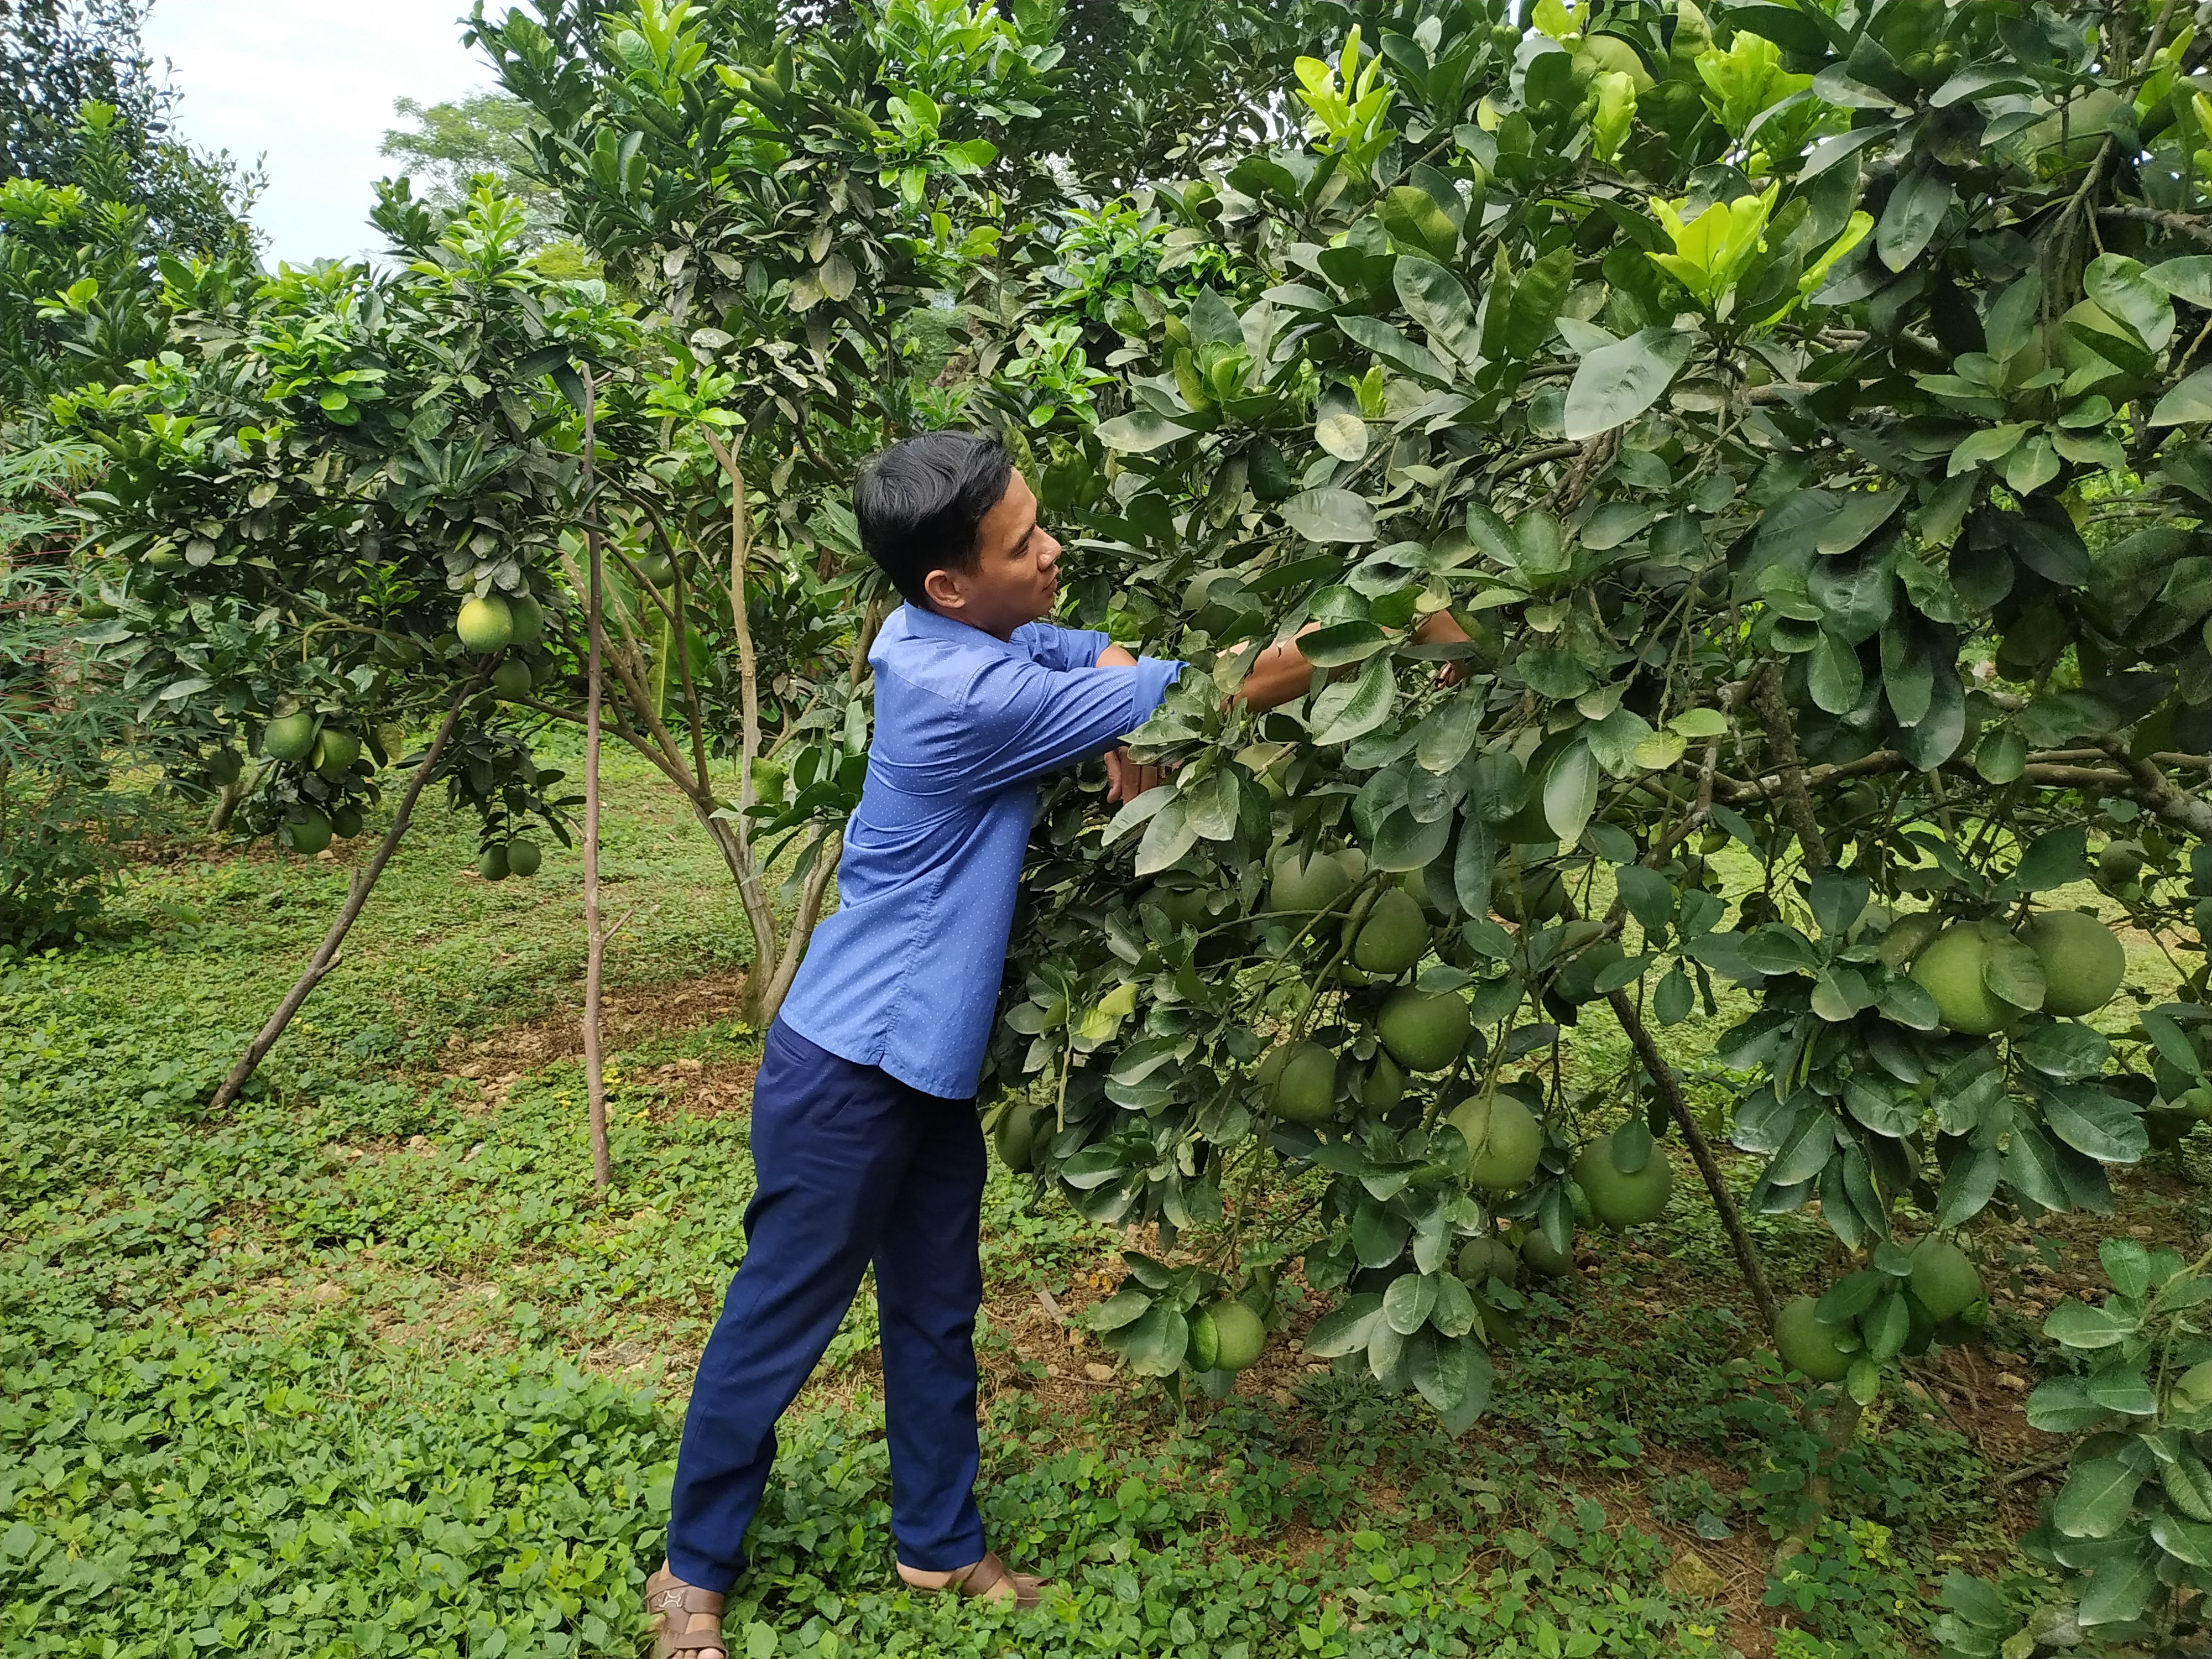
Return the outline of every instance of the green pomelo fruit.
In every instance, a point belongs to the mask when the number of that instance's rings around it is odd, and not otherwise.
[[[1452,1063],[1466,1043],[1472,1025],[1467,1001],[1453,993],[1425,993],[1407,987],[1393,993],[1385,1003],[1376,1021],[1380,1039],[1393,1058],[1414,1073],[1441,1070]]]
[[[527,661],[511,658],[503,661],[494,670],[490,681],[491,687],[499,696],[512,698],[526,696],[532,687],[533,676]]]
[[[341,839],[349,839],[361,833],[364,822],[360,807],[346,802],[334,807],[329,815],[334,836]]]
[[[1467,1176],[1473,1186],[1494,1194],[1508,1193],[1525,1184],[1535,1170],[1543,1145],[1542,1129],[1535,1116],[1519,1100],[1504,1093],[1471,1096],[1455,1107],[1449,1118],[1468,1143]]]
[[[1176,927],[1205,927],[1211,919],[1207,905],[1210,890],[1203,888],[1171,888],[1156,884],[1150,890],[1149,897]]]
[[[1317,1043],[1302,1042],[1286,1055],[1272,1090],[1272,1105],[1276,1115],[1290,1121],[1310,1124],[1326,1121],[1333,1115],[1337,1056]]]
[[[263,735],[263,751],[268,757],[281,762],[295,762],[307,758],[313,747],[315,737],[315,717],[311,712],[302,711],[282,716],[270,722]]]
[[[537,599],[526,594],[508,599],[512,626],[511,643],[516,646],[532,646],[542,638],[544,631],[545,614],[544,608]]]
[[[637,568],[646,581],[656,588],[665,587],[672,582],[675,574],[673,562],[665,552],[652,551],[639,557],[636,562]]]
[[[212,781],[225,785],[236,781],[242,773],[243,767],[241,757],[235,750],[225,748],[212,751],[206,761],[206,775]]]
[[[329,818],[318,810],[307,808],[298,816],[285,819],[282,831],[287,845],[295,853],[311,855],[319,853],[329,846],[333,836],[333,827]]]
[[[1191,1315],[1188,1322],[1188,1362],[1194,1370],[1203,1372],[1216,1369],[1218,1355],[1218,1333],[1210,1308],[1200,1308]]]
[[[505,649],[514,641],[513,611],[506,599],[497,594],[471,599],[461,606],[456,623],[456,631],[465,648],[475,653],[489,653]]]
[[[1528,868],[1516,857],[1502,861],[1492,882],[1492,906],[1499,916],[1517,925],[1529,921],[1546,921],[1558,915],[1564,906],[1565,893],[1564,883],[1558,871],[1548,866]]]
[[[2106,1005],[2118,990],[2126,972],[2125,951],[2117,936],[2100,921],[2076,911],[2055,910],[2035,913],[2020,929],[2020,938],[2034,951],[2044,969],[2046,986],[2043,1010],[2054,1016],[2072,1018],[2088,1014]]]
[[[2197,1085],[2184,1090],[2175,1100],[2174,1104],[2178,1109],[2197,1121],[2212,1121],[2212,1087]]]
[[[495,882],[505,879],[510,872],[505,846],[495,844],[482,849],[477,862],[478,872],[483,879]]]
[[[1940,1322],[1957,1316],[1984,1296],[1984,1285],[1970,1258],[1953,1243],[1931,1236],[1922,1239],[1911,1251],[1911,1289],[1933,1321]]]
[[[1945,927],[1941,917],[1931,912],[1917,912],[1898,918],[1882,935],[1876,951],[1881,963],[1893,969],[1905,969]]]
[[[1359,1085],[1358,1097],[1363,1104],[1376,1109],[1388,1109],[1403,1097],[1407,1085],[1405,1073],[1386,1052],[1378,1052]]]
[[[1815,1382],[1839,1382],[1847,1373],[1856,1355],[1856,1350],[1846,1351],[1837,1345],[1849,1334],[1849,1324],[1832,1325],[1820,1320],[1815,1314],[1816,1298],[1799,1296],[1780,1310],[1777,1318],[1777,1346],[1785,1366]]]
[[[1036,1135],[1041,1110],[1036,1103],[1026,1100],[1015,1102],[999,1118],[993,1139],[1002,1164],[1011,1171],[1018,1174],[1029,1173],[1033,1169]]]
[[[2190,1367],[2172,1385],[2170,1398],[2172,1406],[2177,1410],[2193,1413],[2212,1407],[2212,1360],[2205,1360]]]
[[[2100,86],[2072,101],[2063,111],[2054,110],[2027,130],[2026,141],[2045,167],[2063,171],[2089,163],[2099,154],[2106,137],[2108,121],[2119,103],[2119,94],[2112,88]]]
[[[1385,978],[1394,978],[1412,968],[1426,953],[1430,941],[1430,928],[1419,900],[1400,889],[1389,889],[1380,894],[1361,928],[1352,951],[1353,961],[1360,969]]]
[[[1972,1036],[1989,1036],[2010,1023],[2016,1012],[1985,988],[1983,976],[1987,946],[1978,926],[1968,923],[1948,927],[1920,952],[1911,970],[1911,976],[1935,999],[1942,1024],[1952,1031]]]
[[[1586,36],[1573,52],[1577,77],[1587,80],[1601,72],[1626,73],[1635,91],[1639,94],[1651,90],[1655,82],[1639,52],[1627,41],[1613,35],[1593,33]]]
[[[358,735],[327,726],[318,738],[312,751],[312,764],[316,771],[330,777],[341,776],[349,770],[361,755],[363,743]]]
[[[1592,1000],[1600,994],[1595,983],[1599,975],[1624,960],[1626,952],[1616,940],[1601,939],[1585,947],[1565,963],[1553,981],[1553,991],[1566,1001],[1578,1004]]]
[[[2131,842],[2112,840],[2100,850],[2095,871],[2100,883],[2108,887],[2123,886],[2139,877],[2146,860],[2142,846]]]
[[[516,877],[527,878],[538,873],[542,863],[542,850],[537,842],[526,840],[516,840],[509,842],[507,848],[507,858],[509,872]]]
[[[1267,906],[1271,911],[1302,915],[1323,911],[1349,890],[1352,883],[1342,863],[1331,854],[1316,852],[1310,860],[1302,862],[1295,853],[1287,854],[1275,864]]]
[[[1502,1238],[1487,1235],[1469,1239],[1458,1254],[1455,1269],[1459,1278],[1478,1286],[1492,1276],[1510,1283],[1517,1279],[1522,1263],[1521,1256]]]
[[[1267,1329],[1258,1314],[1240,1301],[1224,1300],[1212,1304],[1206,1311],[1211,1315],[1216,1348],[1212,1369],[1237,1371],[1250,1367],[1260,1357],[1266,1345]]]
[[[1521,1244],[1519,1253],[1522,1262],[1540,1276],[1554,1279],[1574,1272],[1571,1243],[1566,1250],[1554,1249],[1541,1230],[1528,1231]]]
[[[1673,1172],[1662,1151],[1655,1146],[1643,1167],[1632,1175],[1621,1173],[1613,1159],[1613,1132],[1608,1132],[1586,1146],[1575,1163],[1573,1173],[1598,1221],[1615,1231],[1655,1220],[1665,1209],[1673,1187]]]

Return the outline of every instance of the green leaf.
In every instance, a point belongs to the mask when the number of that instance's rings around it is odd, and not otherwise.
[[[1276,510],[1285,524],[1306,539],[1319,543],[1358,543],[1375,540],[1378,532],[1373,508],[1367,501],[1348,490],[1331,486],[1302,491],[1280,503]]]
[[[2150,1255],[2141,1243],[2131,1239],[2107,1238],[2100,1243],[2099,1253],[2101,1264],[2110,1282],[2119,1294],[2133,1300],[2141,1300],[2150,1289],[2153,1273]]]
[[[1190,820],[1184,800],[1178,799],[1170,800],[1152,817],[1138,849],[1134,872],[1139,876],[1148,876],[1170,866],[1183,856],[1198,840],[1198,829]]]
[[[1410,1336],[1423,1327],[1436,1303],[1437,1292],[1434,1276],[1419,1273],[1404,1273],[1395,1279],[1383,1292],[1382,1312],[1385,1322],[1401,1334]]]
[[[1578,367],[1565,398],[1565,436],[1571,441],[1582,441],[1632,420],[1656,402],[1687,360],[1696,342],[1696,335],[1664,327],[1652,327],[1589,353]]]
[[[1567,244],[1551,250],[1513,281],[1500,343],[1504,356],[1522,362],[1539,355],[1552,334],[1574,270],[1576,250]],[[1504,257],[1502,246],[1498,256],[1502,265]]]
[[[2153,427],[2172,426],[2212,420],[2212,366],[2192,374],[2166,393],[2153,410],[2147,423]]]
[[[1871,1358],[1863,1355],[1852,1360],[1845,1377],[1846,1389],[1852,1400],[1863,1407],[1870,1404],[1879,1396],[1881,1390],[1881,1372],[1878,1364]]]
[[[1830,714],[1845,714],[1856,708],[1864,690],[1863,669],[1856,649],[1831,633],[1821,631],[1808,659],[1808,686],[1816,706]]]
[[[2170,1556],[2197,1568],[2212,1567],[2212,1528],[2165,1511],[2154,1511],[2148,1522],[2151,1538]]]
[[[2137,1365],[2092,1373],[2085,1382],[2086,1391],[2090,1400],[2108,1410],[2132,1416],[2150,1417],[2157,1413],[2158,1399]]]
[[[1827,1324],[1839,1324],[1868,1311],[1883,1291],[1888,1276],[1880,1273],[1864,1270],[1848,1274],[1819,1297],[1814,1309],[1816,1318]]]
[[[1882,263],[1892,271],[1899,271],[1917,258],[1932,240],[1954,198],[1954,186],[1948,175],[1925,165],[1897,181],[1875,229],[1875,248]]]
[[[1577,740],[1559,756],[1545,781],[1542,799],[1546,822],[1562,842],[1577,841],[1594,811],[1602,770],[1586,742]]]
[[[1382,1322],[1382,1296],[1375,1293],[1364,1293],[1350,1297],[1345,1304],[1318,1319],[1308,1337],[1305,1351],[1319,1358],[1333,1358],[1366,1349],[1373,1327]]]
[[[2085,830],[2077,825],[2048,830],[2036,838],[2022,855],[2010,881],[2021,892],[2033,894],[2066,885],[2087,878]]]
[[[1316,427],[1316,441],[1325,452],[1340,460],[1354,463],[1363,460],[1369,450],[1369,430],[1355,397],[1348,389],[1340,385],[1329,386],[1321,396]]]
[[[2028,1397],[2026,1410],[2030,1426],[2048,1433],[2073,1433],[2097,1426],[2107,1420],[2112,1413],[2090,1398],[2084,1382],[2079,1378],[2062,1376],[2042,1382]]]
[[[1309,721],[1311,741],[1322,745],[1343,744],[1374,729],[1389,718],[1396,700],[1397,688],[1389,653],[1379,653],[1369,659],[1356,679],[1328,684],[1316,696]]]
[[[2075,1620],[2084,1628],[2136,1620],[2148,1609],[2160,1588],[2152,1553],[2136,1550],[2106,1557],[2097,1564],[2076,1604]]]
[[[1179,424],[1149,409],[1138,409],[1102,424],[1097,430],[1098,440],[1108,447],[1127,453],[1146,453],[1191,434],[1191,428]]]
[[[1480,360],[1480,340],[1473,305],[1462,283],[1451,271],[1429,259],[1409,255],[1397,260],[1393,274],[1396,291],[1408,314],[1425,331],[1431,341],[1471,368]]]
[[[2104,1309],[2094,1309],[2071,1299],[2061,1302],[2047,1317],[2044,1326],[2045,1335],[2069,1347],[2091,1351],[2113,1346],[2134,1335],[2141,1322],[2132,1316]]]
[[[1982,977],[1984,987],[1992,994],[2014,1006],[2025,1010],[2040,1009],[2045,994],[2045,974],[2040,959],[2033,949],[2013,935],[1992,928],[1984,933]]]
[[[1395,326],[1380,319],[1362,315],[1339,313],[1334,319],[1340,331],[1353,341],[1389,364],[1413,377],[1439,386],[1449,385],[1453,377],[1444,363],[1423,346],[1414,343]]]
[[[1659,934],[1671,924],[1674,911],[1674,893],[1668,882],[1656,872],[1637,866],[1626,866],[1617,872],[1617,890],[1620,897],[1648,934]]]
[[[1456,1385],[1459,1398],[1454,1406],[1438,1408],[1440,1425],[1455,1439],[1466,1433],[1486,1408],[1492,1394],[1494,1373],[1488,1351],[1471,1334],[1437,1342],[1433,1362],[1418,1356],[1413,1379],[1414,1385],[1431,1404]],[[1424,1376],[1430,1377],[1430,1386],[1423,1387]]]
[[[2160,1468],[2160,1483],[2169,1503],[2188,1517],[2199,1522],[2212,1522],[2212,1473],[2195,1453],[2184,1449]]]
[[[2117,1456],[2094,1458],[2075,1468],[2053,1502],[2052,1524],[2070,1537],[2106,1538],[2117,1531],[2132,1510],[2134,1498],[2146,1476],[2133,1463]]]
[[[1372,621],[1355,620],[1330,624],[1298,636],[1295,641],[1301,653],[1318,668],[1331,669],[1362,661],[1391,645],[1390,635]]]
[[[1876,1361],[1887,1360],[1901,1352],[1910,1332],[1910,1314],[1905,1294],[1899,1291],[1886,1293],[1861,1321],[1869,1357]]]
[[[1138,1320],[1115,1334],[1111,1345],[1137,1375],[1157,1377],[1170,1376],[1182,1366],[1188,1345],[1188,1327],[1184,1314],[1169,1301],[1154,1302]]]

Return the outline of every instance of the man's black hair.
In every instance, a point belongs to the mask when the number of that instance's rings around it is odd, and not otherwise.
[[[928,609],[923,582],[931,569],[973,570],[978,557],[980,522],[1003,497],[1012,477],[1013,463],[1006,446],[996,437],[966,432],[945,431],[925,434],[895,443],[865,465],[854,484],[854,501],[861,544],[909,603]]]

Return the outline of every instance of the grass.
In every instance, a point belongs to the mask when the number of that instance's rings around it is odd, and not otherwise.
[[[211,1119],[200,1103],[304,959],[343,895],[345,863],[196,849],[134,867],[107,942],[0,969],[0,1655],[632,1654],[638,1650],[638,1585],[657,1561],[684,1389],[742,1243],[750,1176],[744,1109],[758,1040],[732,1018],[747,937],[728,879],[695,824],[641,764],[613,756],[606,867],[624,929],[610,957],[613,1189],[591,1193],[574,1013],[582,955],[576,854],[554,848],[534,882],[477,879],[467,826],[428,810],[325,983],[236,1110]],[[1111,1284],[1120,1241],[1000,1173],[986,1197],[986,1518],[998,1547],[1069,1585],[1059,1610],[1028,1623],[892,1589],[872,1307],[864,1295],[793,1417],[728,1626],[744,1655],[1389,1655],[1890,1654],[1917,1647],[1947,1567],[2008,1568],[2038,1486],[1997,1487],[2000,1469],[2044,1455],[1996,1371],[2036,1359],[2033,1310],[2082,1277],[2096,1224],[1988,1234],[2008,1273],[2000,1343],[1885,1401],[1811,1552],[1776,1567],[1772,1543],[1796,1523],[1814,1445],[1759,1345],[1709,1206],[1693,1201],[1533,1298],[1489,1417],[1455,1443],[1418,1407],[1276,1344],[1229,1401],[1177,1410],[1109,1370],[1067,1316]],[[1781,1289],[1815,1286],[1831,1268],[1826,1237],[1803,1216],[1754,1218]],[[2176,1237],[2203,1230],[2202,1194],[2166,1174],[2133,1182],[2124,1222]],[[1611,1021],[1594,1015],[1571,1037],[1575,1079],[1600,1113],[1626,1055]],[[1725,1081],[1693,1066],[1719,1025],[1700,1016],[1668,1032],[1707,1109],[1725,1106]]]

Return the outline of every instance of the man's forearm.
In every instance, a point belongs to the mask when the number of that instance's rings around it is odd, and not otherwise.
[[[1263,712],[1295,700],[1310,689],[1315,671],[1295,641],[1323,624],[1310,622],[1291,639],[1262,650],[1235,694],[1255,712]],[[1413,638],[1421,643],[1454,642],[1468,637],[1446,610],[1430,613],[1413,629]]]

